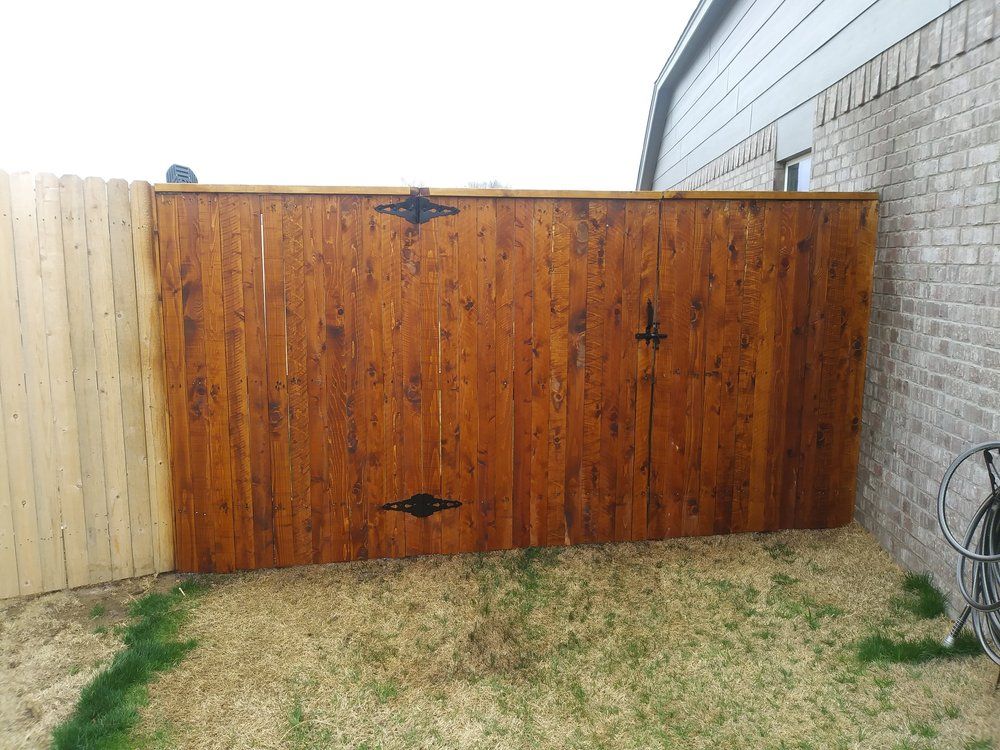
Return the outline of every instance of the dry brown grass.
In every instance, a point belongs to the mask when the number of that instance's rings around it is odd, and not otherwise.
[[[158,580],[151,577],[44,595],[30,599],[0,601],[0,749],[48,748],[51,730],[69,715],[83,687],[121,645],[114,627],[123,620],[129,603],[151,590],[170,586],[174,581],[174,576],[161,576]]]
[[[350,564],[258,572],[218,579],[193,613],[184,634],[198,639],[200,648],[153,686],[142,730],[160,735],[163,745],[190,748],[901,748],[964,748],[976,741],[1000,741],[1000,699],[991,690],[996,673],[985,657],[920,665],[860,665],[850,644],[889,623],[905,636],[944,635],[949,624],[943,619],[921,622],[890,607],[900,590],[901,572],[863,530],[852,528],[822,532],[802,532]]]

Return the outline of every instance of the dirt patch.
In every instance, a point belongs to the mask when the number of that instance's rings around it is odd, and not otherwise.
[[[43,748],[49,745],[51,729],[69,715],[83,687],[121,645],[115,627],[124,620],[130,603],[149,591],[169,588],[177,579],[173,575],[135,579],[110,584],[42,595],[29,599],[0,601],[0,748]]]
[[[856,527],[822,532],[799,532],[345,564],[251,573],[218,578],[194,611],[182,635],[198,639],[199,646],[180,666],[154,683],[142,730],[168,748],[719,748],[1000,748],[1000,698],[991,690],[996,671],[985,657],[918,665],[860,665],[851,644],[873,632],[886,631],[909,637],[945,634],[947,619],[921,620],[891,604],[901,591],[902,573],[868,534]]]

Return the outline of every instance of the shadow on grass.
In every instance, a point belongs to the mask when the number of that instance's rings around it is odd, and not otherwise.
[[[177,640],[176,635],[191,600],[205,589],[205,584],[195,579],[191,579],[177,586],[168,593],[150,593],[133,603],[129,609],[130,621],[124,630],[124,649],[117,653],[111,663],[84,687],[72,715],[54,730],[52,747],[58,750],[111,750],[134,747],[128,735],[139,719],[139,709],[148,699],[146,686],[155,674],[175,666],[195,645],[194,640]]]

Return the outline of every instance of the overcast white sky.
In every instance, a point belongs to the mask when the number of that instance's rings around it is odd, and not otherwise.
[[[313,3],[281,0],[267,2],[157,1],[56,3],[33,0],[4,0],[0,14],[0,70],[3,74],[0,122],[0,168],[160,181],[171,162],[191,166],[202,183],[458,186],[495,179],[512,188],[633,189],[653,83],[697,0],[574,2],[499,0],[492,2],[395,2],[387,0]]]

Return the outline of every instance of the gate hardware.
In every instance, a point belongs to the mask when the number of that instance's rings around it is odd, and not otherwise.
[[[408,513],[419,518],[425,518],[437,512],[458,507],[463,504],[459,501],[447,499],[437,498],[427,493],[418,493],[407,499],[384,504],[380,507],[385,510],[394,510]]]
[[[665,339],[669,336],[664,333],[659,333],[658,328],[658,321],[654,321],[654,309],[651,301],[647,301],[647,324],[644,332],[635,333],[636,340],[645,341],[647,345],[651,342],[655,351],[659,348],[659,343],[661,339]]]
[[[422,195],[414,195],[399,203],[377,205],[375,211],[401,217],[412,223],[419,225],[439,216],[447,216],[459,213],[458,207],[446,206],[434,203],[427,197]]]

